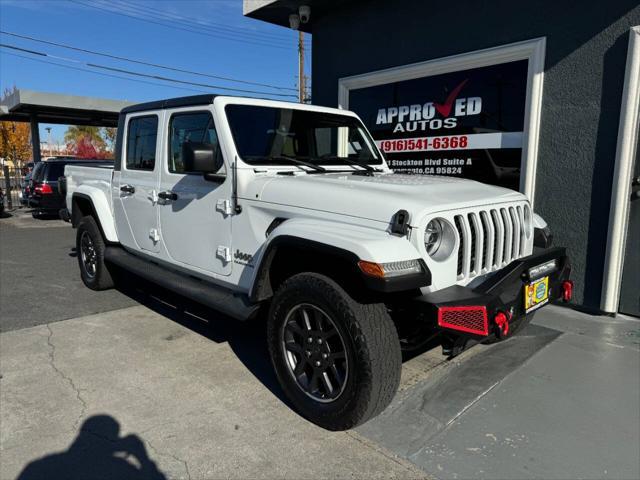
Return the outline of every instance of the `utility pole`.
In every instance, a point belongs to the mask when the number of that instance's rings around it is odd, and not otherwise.
[[[52,128],[51,127],[47,127],[46,129],[47,133],[47,145],[49,153],[49,156],[52,156],[52,151],[51,136],[51,132]]]
[[[299,102],[304,103],[306,98],[305,89],[304,61],[304,35],[303,31],[299,30],[298,33],[298,42],[299,64],[298,80],[299,94]]]

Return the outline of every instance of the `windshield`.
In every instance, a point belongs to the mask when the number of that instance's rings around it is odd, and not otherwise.
[[[363,164],[382,165],[382,159],[373,145],[373,141],[359,120],[353,117],[305,110],[292,109],[247,105],[228,105],[225,110],[238,153],[244,162],[254,165],[276,164],[281,165],[291,165],[290,159],[296,159],[319,165],[343,165]],[[341,149],[338,141],[339,133],[348,141]]]

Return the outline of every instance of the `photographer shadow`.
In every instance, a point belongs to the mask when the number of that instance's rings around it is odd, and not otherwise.
[[[110,415],[96,415],[89,418],[83,423],[77,436],[66,451],[48,455],[30,462],[18,476],[18,480],[65,479],[125,479],[166,480],[166,476],[158,469],[154,461],[150,459],[143,441],[136,435],[120,436],[120,424]]]

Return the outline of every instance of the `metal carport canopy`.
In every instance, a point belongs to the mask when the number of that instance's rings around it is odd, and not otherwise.
[[[41,158],[39,128],[39,123],[82,125],[106,127],[117,127],[119,112],[124,108],[138,102],[124,101],[72,95],[59,94],[20,89],[16,89],[7,96],[2,98],[0,105],[0,121],[30,122],[31,128],[31,133],[33,157],[34,162],[39,162]]]
[[[31,122],[35,119],[42,123],[81,125],[86,125],[108,127],[116,127],[120,110],[137,102],[133,102],[72,95],[59,94],[19,89],[2,99],[0,107],[0,121],[12,121]]]

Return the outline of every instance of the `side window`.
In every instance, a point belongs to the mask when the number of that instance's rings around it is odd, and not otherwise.
[[[134,117],[128,122],[126,168],[129,170],[143,170],[150,171],[154,170],[155,162],[158,121],[157,116]]]
[[[169,127],[169,153],[168,166],[171,173],[195,173],[185,165],[183,157],[183,151],[184,145],[188,143],[210,145],[214,146],[215,156],[220,156],[221,152],[219,146],[218,139],[212,116],[209,112],[176,114],[171,117]]]

